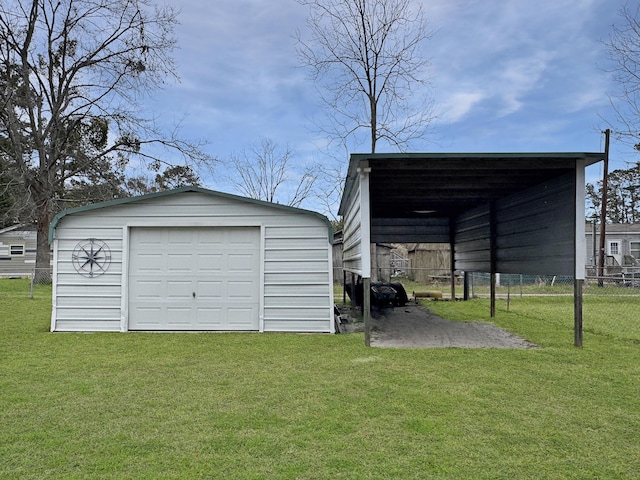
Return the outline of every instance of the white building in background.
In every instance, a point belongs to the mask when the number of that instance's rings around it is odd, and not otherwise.
[[[609,274],[614,274],[628,271],[640,273],[640,231],[640,224],[605,224],[605,264]],[[595,268],[598,262],[600,243],[600,225],[588,223],[586,226],[586,263],[589,274],[595,275]]]
[[[17,224],[0,230],[0,277],[13,276],[26,276],[31,275],[35,266],[36,254],[36,230],[33,225],[23,224]]]

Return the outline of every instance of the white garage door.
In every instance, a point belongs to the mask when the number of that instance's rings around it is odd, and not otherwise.
[[[129,330],[259,330],[259,263],[260,233],[259,228],[242,227],[224,228],[132,228],[130,240],[129,289]]]

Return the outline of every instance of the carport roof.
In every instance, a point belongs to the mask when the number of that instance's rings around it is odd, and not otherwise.
[[[339,211],[343,215],[356,185],[359,171],[366,168],[370,173],[370,210],[372,218],[438,218],[455,216],[469,209],[525,189],[570,172],[574,172],[577,162],[584,162],[585,167],[604,159],[604,153],[566,152],[556,153],[544,152],[540,153],[400,153],[352,154]]]

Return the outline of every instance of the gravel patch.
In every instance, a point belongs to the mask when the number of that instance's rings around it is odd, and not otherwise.
[[[372,313],[370,336],[372,347],[443,348],[451,347],[456,348],[502,348],[517,349],[536,348],[535,344],[508,332],[494,325],[484,322],[456,322],[442,319],[420,305],[409,304],[405,306],[381,310]]]

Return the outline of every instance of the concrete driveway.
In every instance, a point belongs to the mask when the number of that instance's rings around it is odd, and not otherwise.
[[[533,348],[537,346],[494,325],[483,322],[456,322],[443,319],[435,315],[421,305],[409,304],[405,306],[380,310],[372,313],[371,330],[371,347],[441,348],[446,347],[471,348]]]

